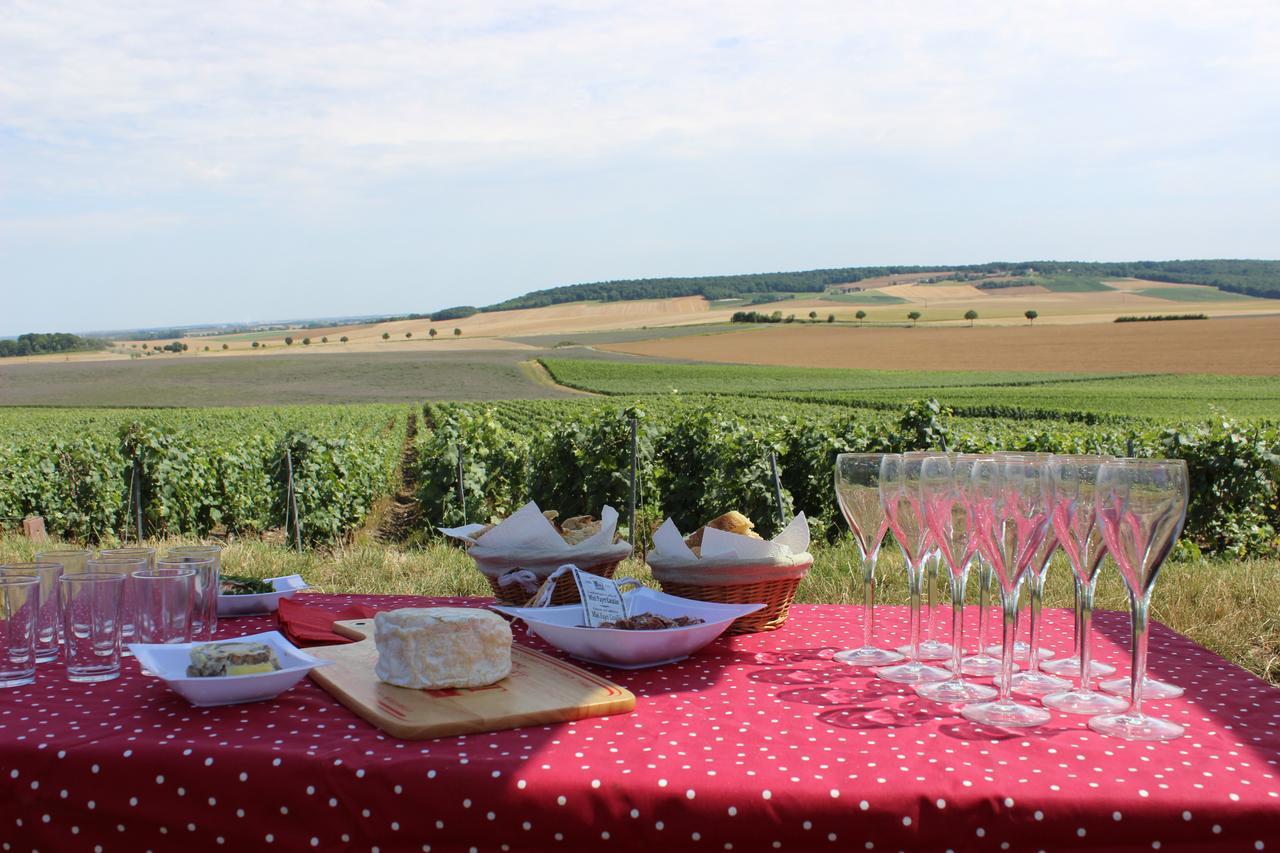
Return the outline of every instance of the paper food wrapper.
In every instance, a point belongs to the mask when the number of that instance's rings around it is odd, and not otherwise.
[[[765,540],[707,527],[703,533],[700,557],[684,543],[684,536],[669,517],[653,535],[654,548],[646,554],[646,559],[656,579],[682,583],[727,584],[749,583],[802,576],[813,563],[813,556],[807,552],[810,542],[810,532],[806,517],[801,512],[773,539]]]
[[[632,549],[628,542],[614,542],[619,512],[606,504],[601,511],[601,528],[597,533],[575,545],[568,544],[535,503],[530,502],[484,534],[479,540],[472,538],[486,526],[476,524],[455,528],[439,528],[442,533],[467,543],[468,553],[476,562],[480,570],[489,577],[498,578],[517,569],[530,572],[541,581],[562,565],[590,566],[620,561],[630,555]]]

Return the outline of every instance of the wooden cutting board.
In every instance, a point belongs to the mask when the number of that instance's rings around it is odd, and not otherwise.
[[[499,730],[629,712],[635,707],[634,694],[600,677],[548,655],[515,644],[512,648],[512,675],[492,686],[475,689],[420,690],[393,686],[377,680],[374,670],[377,654],[373,636],[373,619],[338,621],[333,627],[334,632],[360,641],[348,644],[307,648],[308,654],[334,662],[309,672],[313,680],[356,714],[394,737],[420,739]]]

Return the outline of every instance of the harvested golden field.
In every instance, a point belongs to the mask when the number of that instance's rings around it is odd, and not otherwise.
[[[1166,373],[1195,373],[1280,375],[1280,315],[1254,318],[1060,326],[865,328],[819,324],[791,324],[750,327],[742,332],[603,345],[598,348],[640,355],[728,363],[816,367],[933,370],[989,370]]]

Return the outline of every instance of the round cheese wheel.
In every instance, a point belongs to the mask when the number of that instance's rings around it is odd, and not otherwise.
[[[507,622],[493,612],[469,608],[436,607],[432,608],[409,608],[377,613],[374,620],[375,640],[378,656],[375,672],[380,680],[397,686],[419,689],[468,688],[488,686],[508,676],[511,670],[512,632]]]

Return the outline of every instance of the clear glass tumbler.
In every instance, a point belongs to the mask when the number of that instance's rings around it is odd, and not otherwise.
[[[185,564],[159,561],[154,569],[135,572],[132,579],[135,587],[137,642],[151,644],[184,643],[192,641],[194,591],[196,570]]]
[[[36,641],[39,605],[39,578],[32,576],[9,576],[0,577],[0,641],[4,645],[0,652],[0,687],[16,687],[34,682],[36,667]]]
[[[0,565],[0,577],[28,577],[36,579],[39,589],[39,599],[36,631],[35,652],[36,662],[50,662],[57,658],[59,651],[59,611],[57,589],[58,578],[64,573],[62,564],[50,562],[40,563],[19,563]]]
[[[121,575],[124,581],[121,605],[121,630],[123,643],[133,642],[135,637],[135,618],[136,608],[132,576],[135,572],[151,569],[153,558],[143,554],[126,555],[118,552],[131,549],[114,549],[114,553],[100,552],[99,556],[86,561],[86,573],[113,573]]]
[[[221,548],[217,546],[182,546],[169,549],[165,556],[165,561],[178,561],[189,564],[197,570],[193,620],[193,640],[213,640],[217,626],[217,599],[221,586]],[[207,560],[212,565],[205,565]]]
[[[64,573],[59,580],[59,586],[68,677],[72,682],[99,682],[118,678],[120,673],[123,605],[126,575],[115,572]]]

